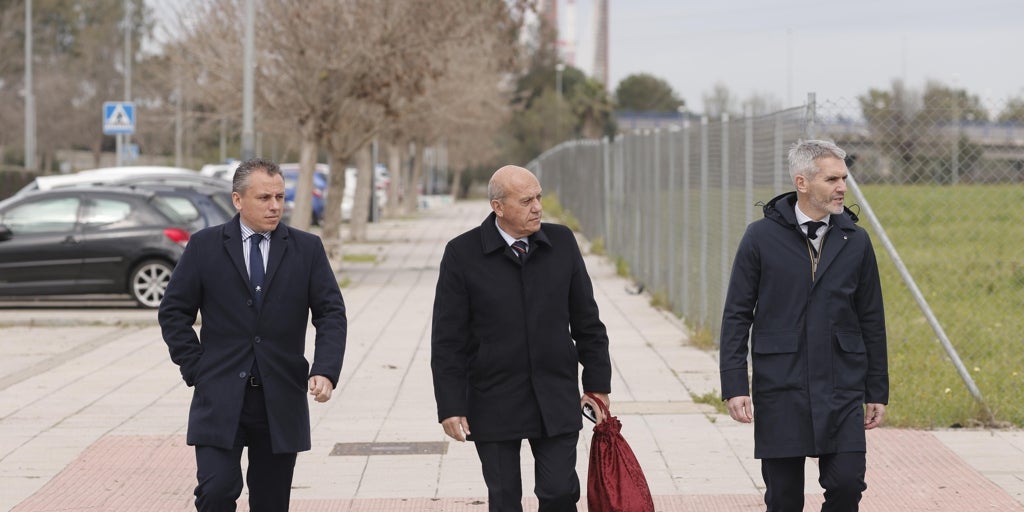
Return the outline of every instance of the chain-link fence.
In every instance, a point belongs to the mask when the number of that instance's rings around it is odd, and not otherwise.
[[[848,202],[874,240],[882,274],[888,332],[892,400],[889,416],[893,424],[922,427],[981,424],[1024,424],[1024,253],[1024,228],[1011,206],[1024,198],[1024,124],[981,122],[979,112],[953,106],[931,110],[869,101],[815,103],[811,95],[808,105],[759,117],[681,119],[672,126],[623,135],[612,141],[572,141],[556,146],[531,163],[547,194],[554,194],[591,240],[602,240],[608,256],[627,266],[632,277],[651,294],[652,302],[669,307],[686,321],[696,335],[717,340],[734,251],[747,224],[762,216],[760,204],[792,188],[785,157],[788,147],[799,138],[833,139],[850,154],[852,181]]]

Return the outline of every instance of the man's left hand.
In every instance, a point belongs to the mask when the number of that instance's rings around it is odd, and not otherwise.
[[[864,425],[865,430],[869,430],[878,427],[883,421],[886,410],[885,404],[872,403],[868,403],[865,408]]]
[[[331,398],[333,390],[333,385],[329,378],[319,375],[315,375],[310,377],[308,381],[309,387],[309,394],[314,397],[315,401],[320,402],[327,402]]]
[[[601,423],[606,419],[602,410],[591,398],[584,394],[581,398],[581,409],[584,404],[590,404],[594,411],[596,416],[596,425]],[[591,393],[602,401],[606,407],[610,407],[610,400],[608,394],[604,393]]]

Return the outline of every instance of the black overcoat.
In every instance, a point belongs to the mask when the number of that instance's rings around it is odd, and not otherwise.
[[[882,296],[874,250],[866,232],[855,224],[856,216],[848,210],[830,217],[830,228],[823,241],[816,277],[812,282],[811,257],[805,237],[796,223],[795,191],[776,197],[764,207],[765,218],[750,224],[741,240],[733,266],[722,320],[720,365],[723,399],[749,394],[747,360],[749,339],[753,374],[752,391],[755,437],[755,458],[811,456],[841,452],[864,452],[866,448],[863,420],[863,403],[888,403],[886,339]]]
[[[455,416],[467,416],[472,441],[490,441],[524,439],[575,432],[581,429],[579,368],[582,363],[582,384],[585,391],[609,393],[611,373],[607,335],[594,299],[592,284],[573,232],[565,226],[544,223],[539,231],[529,237],[530,251],[522,262],[499,234],[493,212],[481,225],[448,242],[441,262],[433,312],[431,364],[439,421]]]
[[[256,358],[265,397],[273,452],[278,453],[302,452],[311,448],[308,402],[308,376],[324,375],[337,387],[345,349],[347,326],[344,302],[320,238],[282,224],[272,233],[262,308],[255,307],[243,253],[239,216],[224,224],[201,230],[192,236],[175,269],[159,309],[159,322],[173,362],[178,365],[186,385],[194,386],[187,431],[187,444],[230,448],[235,437],[249,373]],[[316,330],[312,367],[304,356],[309,315]],[[193,327],[199,311],[202,317],[198,336]]]

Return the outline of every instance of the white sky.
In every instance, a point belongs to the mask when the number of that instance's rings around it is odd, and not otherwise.
[[[920,91],[929,79],[967,90],[968,94],[980,96],[993,113],[1010,97],[1024,97],[1024,0],[863,0],[838,2],[802,0],[610,0],[610,92],[628,74],[646,72],[668,81],[692,110],[703,110],[702,96],[720,81],[742,100],[756,93],[772,96],[786,106],[802,104],[809,92],[815,92],[819,101],[853,102],[872,88],[890,90],[893,79],[901,79],[911,88]],[[574,0],[576,8],[577,67],[589,73],[593,67],[592,0]],[[560,23],[566,24],[568,0],[560,0]]]

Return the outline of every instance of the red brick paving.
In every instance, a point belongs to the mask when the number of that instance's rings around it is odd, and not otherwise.
[[[194,463],[192,449],[186,446],[182,437],[139,437],[109,436],[95,443],[36,493],[14,508],[13,512],[73,511],[83,510],[113,512],[159,512],[192,510],[192,496]],[[945,512],[1024,511],[1023,506],[960,459],[928,432],[908,430],[883,429],[869,433],[868,489],[862,502],[864,511]],[[483,512],[487,507],[481,498],[421,498],[295,500],[291,509],[296,512]],[[657,511],[763,511],[761,496],[756,494],[742,495],[702,495],[654,496]],[[806,510],[819,510],[821,496],[808,495]],[[525,501],[528,510],[536,508],[536,500],[528,497]],[[238,510],[249,510],[242,499]],[[587,507],[582,502],[578,508],[585,511]]]

